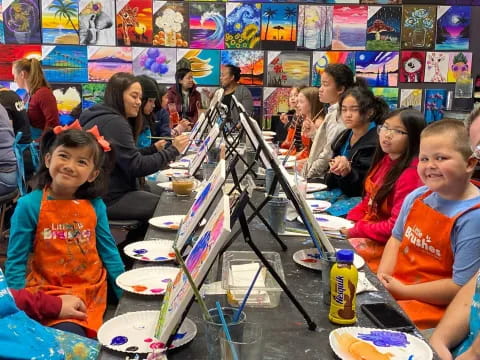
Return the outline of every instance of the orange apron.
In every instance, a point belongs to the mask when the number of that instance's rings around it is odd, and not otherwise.
[[[404,233],[400,247],[393,276],[408,285],[434,281],[448,278],[452,278],[452,269],[454,260],[450,238],[453,227],[457,219],[465,213],[473,209],[480,208],[480,203],[451,218],[433,209],[424,203],[423,199],[430,195],[432,191],[428,191],[415,200],[405,222]],[[445,311],[446,306],[429,304],[415,300],[399,300],[398,303],[409,316],[419,329],[435,328]]]
[[[352,238],[348,240],[352,246],[359,255],[362,256],[372,272],[376,273],[384,250],[385,244],[368,238]],[[384,218],[382,215],[388,216],[390,212],[387,199],[385,199],[378,209],[377,203],[373,203],[373,199],[375,198],[377,191],[381,188],[371,179],[376,172],[380,164],[377,164],[375,168],[368,174],[364,185],[366,194],[369,196],[368,210],[363,219],[361,220],[366,221],[377,222]]]
[[[103,316],[106,308],[107,292],[106,271],[97,251],[95,230],[96,226],[96,213],[89,200],[51,200],[47,199],[48,190],[44,188],[32,254],[29,265],[30,270],[26,282],[26,289],[32,292],[43,291],[51,295],[58,295],[69,294],[77,296],[84,301],[87,308],[87,320],[65,319],[48,321],[44,324],[48,326],[67,321],[77,323],[86,329],[87,336],[94,337],[103,320]]]

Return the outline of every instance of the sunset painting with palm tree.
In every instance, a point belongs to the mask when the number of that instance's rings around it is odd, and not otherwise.
[[[70,0],[54,0],[52,1],[46,1],[42,3],[42,40],[44,44],[79,44],[79,36],[78,1]]]
[[[262,18],[261,36],[262,46],[263,48],[268,50],[287,49],[294,49],[295,47],[297,36],[297,25],[296,23],[298,11],[297,5],[289,4],[262,4],[261,14]]]

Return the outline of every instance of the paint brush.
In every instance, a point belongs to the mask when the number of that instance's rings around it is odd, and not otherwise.
[[[180,266],[187,277],[187,279],[191,286],[195,296],[203,313],[206,320],[211,322],[213,320],[203,299],[200,294],[198,289],[188,270],[178,249],[174,248],[174,251],[176,255],[177,261],[178,261]]]
[[[176,234],[175,238],[172,245],[172,248],[176,249],[176,244],[177,244],[180,233],[183,223],[184,219],[182,218],[179,224],[178,230]]]
[[[153,136],[148,136],[148,138],[158,140],[173,140],[174,138],[175,137],[159,136],[161,137]]]
[[[235,314],[233,319],[233,323],[237,323],[243,310],[246,305],[249,296],[252,290],[261,271],[264,265],[260,265],[245,295],[240,306],[237,310]]]
[[[229,343],[232,354],[234,360],[238,360],[238,356],[234,345],[232,342],[232,339],[228,329],[228,326],[225,320],[223,312],[220,304],[219,301],[216,301],[216,306],[218,314],[220,318],[225,335],[226,339]]]

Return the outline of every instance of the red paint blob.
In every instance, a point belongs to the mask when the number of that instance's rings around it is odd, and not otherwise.
[[[300,261],[311,263],[316,263],[317,261],[316,259],[312,259],[306,258],[308,259],[303,259]]]

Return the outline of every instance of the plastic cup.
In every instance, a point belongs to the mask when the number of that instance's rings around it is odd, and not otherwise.
[[[287,198],[279,197],[273,197],[268,201],[269,215],[269,222],[274,232],[279,233],[284,233],[286,224],[285,223],[287,208],[289,201]]]
[[[268,169],[266,169],[265,178],[265,189],[267,194],[269,193],[273,180],[275,176],[275,172],[274,169],[270,168]],[[280,190],[280,186],[278,180],[278,176],[277,179],[277,183],[275,187],[274,191],[272,195],[274,196],[278,196]]]
[[[207,162],[203,164],[203,180],[208,180],[216,168],[218,164],[219,163],[213,162]]]
[[[204,318],[205,334],[206,341],[207,345],[207,360],[218,360],[220,352],[220,335],[224,332],[221,321],[216,308],[208,309],[213,321],[209,321]],[[222,311],[224,315],[225,319],[230,331],[235,333],[237,328],[241,329],[246,319],[246,314],[242,311],[238,322],[233,324],[233,317],[237,310],[236,308],[226,307],[222,307]]]
[[[231,342],[227,340],[223,331],[220,336],[221,360],[231,360],[235,359],[232,352],[232,348],[235,350],[238,360],[263,360],[264,344],[261,325],[258,323],[244,322],[242,327],[232,328],[229,325],[229,330],[231,338]]]
[[[174,193],[178,196],[189,196],[192,192],[194,188],[195,182],[195,180],[193,176],[185,175],[174,175],[172,178],[172,189]]]
[[[245,155],[246,153],[246,160],[249,167],[252,163],[254,164],[251,168],[252,171],[256,173],[258,170],[258,164],[256,160],[255,161],[256,152],[257,154],[256,150],[246,150]]]

